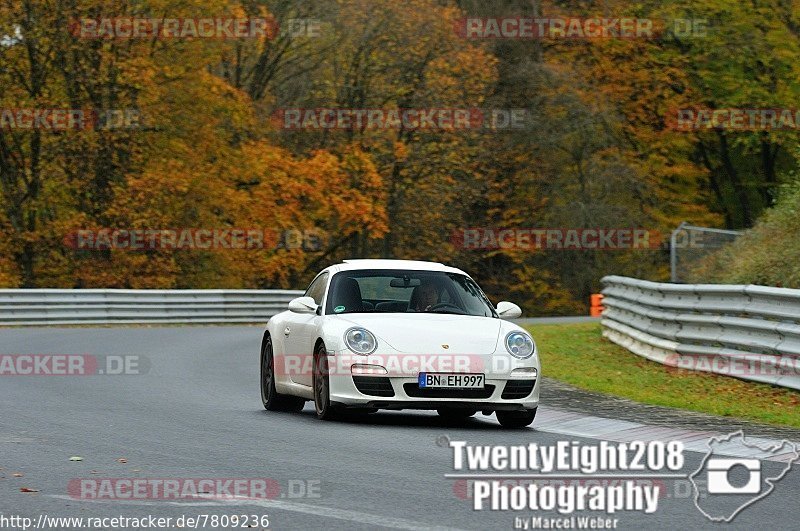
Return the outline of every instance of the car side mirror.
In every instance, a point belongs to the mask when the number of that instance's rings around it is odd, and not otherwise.
[[[313,298],[308,296],[302,296],[289,301],[288,310],[294,313],[307,314],[312,314],[316,313],[318,306]]]
[[[499,302],[496,308],[498,315],[502,318],[512,319],[520,317],[522,315],[522,311],[520,307],[513,303],[507,301]]]

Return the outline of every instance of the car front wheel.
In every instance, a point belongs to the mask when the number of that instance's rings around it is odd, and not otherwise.
[[[317,417],[322,420],[332,420],[336,418],[338,412],[332,404],[330,400],[329,369],[327,354],[324,345],[320,344],[315,353],[314,358],[313,384],[315,408]]]
[[[262,402],[265,409],[272,411],[299,411],[303,409],[305,403],[304,399],[297,397],[279,394],[276,390],[275,383],[275,368],[272,341],[269,336],[265,340],[261,355],[261,368],[260,373]]]
[[[536,415],[537,409],[535,408],[530,410],[516,411],[496,411],[496,417],[500,424],[504,428],[520,428],[528,426],[532,423]]]

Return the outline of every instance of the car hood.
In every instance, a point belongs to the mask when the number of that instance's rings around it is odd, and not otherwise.
[[[385,313],[381,314],[356,314],[336,316],[354,326],[366,328],[376,336],[379,342],[383,341],[395,350],[405,353],[430,354],[490,354],[495,351],[502,323],[500,319],[486,317],[428,313],[406,313],[400,314]]]

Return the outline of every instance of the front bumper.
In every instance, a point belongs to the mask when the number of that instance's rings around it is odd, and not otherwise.
[[[439,389],[420,389],[416,377],[402,377],[337,375],[330,377],[330,398],[333,403],[345,407],[389,409],[436,409],[444,407],[466,408],[481,410],[525,410],[538,407],[540,379],[500,378],[491,378],[487,375],[484,389],[473,390]]]

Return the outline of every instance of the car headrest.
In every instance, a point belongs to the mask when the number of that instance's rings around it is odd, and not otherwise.
[[[363,302],[360,287],[357,281],[349,277],[339,279],[336,285],[336,291],[333,298],[335,306],[344,306],[346,312],[363,311]]]

